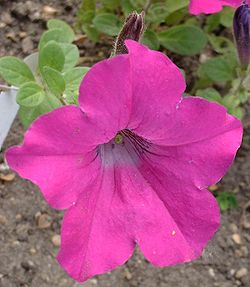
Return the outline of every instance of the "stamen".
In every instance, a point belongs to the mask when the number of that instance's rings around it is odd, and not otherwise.
[[[123,137],[119,132],[115,137],[114,141],[115,141],[116,144],[122,144],[123,142]]]

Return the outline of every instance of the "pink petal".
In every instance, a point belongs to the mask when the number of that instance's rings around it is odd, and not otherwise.
[[[154,264],[158,266],[167,266],[192,260],[201,254],[202,249],[208,240],[213,236],[219,225],[219,208],[213,196],[205,190],[201,191],[193,186],[185,184],[179,179],[162,169],[160,165],[158,167],[152,166],[145,161],[139,163],[131,151],[118,146],[105,148],[105,164],[98,180],[92,185],[88,186],[78,203],[68,211],[63,222],[62,235],[62,244],[58,259],[63,268],[75,279],[79,281],[84,281],[95,275],[109,271],[122,264],[131,256],[136,241],[138,243],[144,255]]]
[[[13,147],[6,151],[6,158],[9,165],[24,178],[28,179],[39,186],[44,196],[50,205],[55,208],[63,209],[68,207],[77,200],[78,195],[87,183],[95,178],[98,173],[100,166],[100,161],[93,159],[96,157],[95,142],[105,142],[105,136],[91,124],[91,120],[85,116],[79,108],[72,106],[65,106],[40,117],[39,119],[35,121],[25,135],[25,139],[23,145],[19,147]]]
[[[142,129],[150,129],[154,123],[155,128],[159,120],[174,109],[181,97],[185,89],[185,81],[180,71],[166,56],[159,52],[153,51],[129,39],[126,43],[130,54],[117,56],[111,59],[96,64],[88,73],[85,77],[81,85],[79,102],[81,107],[93,120],[97,126],[101,127],[105,130],[119,131],[127,127],[129,122],[130,128],[140,127]]]
[[[88,186],[75,206],[71,207],[67,212],[64,218],[61,234],[62,238],[61,247],[58,257],[58,261],[71,277],[78,281],[83,282],[95,275],[104,273],[110,271],[126,262],[132,254],[135,246],[129,227],[124,225],[128,217],[134,218],[127,211],[126,203],[122,199],[122,184],[119,180],[115,178],[115,171],[112,169],[102,171],[98,179],[93,184]]]
[[[192,183],[199,188],[205,188],[219,181],[233,162],[236,152],[241,145],[242,137],[242,125],[240,121],[232,116],[227,114],[225,108],[219,105],[200,98],[187,97],[180,103],[176,113],[169,118],[163,126],[165,129],[160,138],[150,138],[155,145],[153,147],[153,152],[159,155],[155,158],[151,158],[155,164],[164,166],[168,171],[187,183]]]
[[[138,130],[139,131],[150,130],[153,128],[157,128],[159,122],[175,109],[175,107],[181,98],[186,86],[185,81],[178,67],[172,63],[168,57],[159,52],[150,50],[142,45],[130,40],[125,41],[129,51],[130,68],[132,83],[132,105],[129,128]]]
[[[103,130],[103,133],[110,132],[116,133],[117,131],[121,130],[127,126],[130,110],[132,92],[131,92],[130,69],[128,57],[127,55],[119,55],[119,56],[106,60],[100,62],[94,65],[86,75],[84,78],[80,88],[79,104],[83,111],[86,112],[89,117],[93,119],[94,124],[98,127]]]
[[[242,2],[242,0],[190,0],[190,4],[189,9],[191,14],[197,15],[203,13],[207,14],[211,14],[219,12],[222,10],[223,6],[227,6],[236,7],[240,6]],[[247,2],[250,3],[250,1]]]
[[[225,107],[213,102],[197,97],[189,97],[183,98],[176,106],[175,112],[161,119],[163,120],[158,122],[158,127],[152,125],[151,129],[146,130],[136,129],[133,131],[157,145],[168,146],[180,146],[211,139],[215,137],[233,130],[235,130],[237,137],[232,134],[232,138],[226,143],[225,149],[234,150],[235,146],[239,147],[241,142],[242,134],[242,125],[240,121],[227,113]]]

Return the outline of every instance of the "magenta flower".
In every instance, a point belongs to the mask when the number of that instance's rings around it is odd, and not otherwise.
[[[219,226],[219,209],[216,201],[206,187],[219,181],[231,164],[241,143],[242,135],[242,126],[240,121],[227,113],[224,107],[200,98],[192,97],[181,98],[185,88],[185,81],[179,69],[163,54],[149,49],[129,39],[126,43],[129,54],[117,56],[94,65],[85,77],[80,88],[79,106],[65,106],[40,117],[33,124],[27,132],[22,146],[9,148],[6,155],[9,165],[23,177],[38,185],[49,204],[56,209],[67,209],[62,226],[62,241],[58,259],[63,268],[76,280],[84,281],[95,275],[109,271],[129,260],[137,243],[144,255],[154,266],[166,266],[190,261],[198,257]]]
[[[237,7],[241,5],[243,1],[241,0],[190,0],[190,4],[189,9],[191,14],[197,15],[203,13],[207,14],[211,14],[219,12],[222,10],[223,6],[226,6]],[[245,1],[249,4],[250,4],[250,0]]]

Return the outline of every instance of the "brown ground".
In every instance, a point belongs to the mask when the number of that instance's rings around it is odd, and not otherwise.
[[[94,278],[82,285],[86,287],[98,286],[103,287],[113,286],[118,287],[138,286],[145,287],[196,287],[209,287],[216,286],[221,287],[250,286],[250,229],[246,229],[247,222],[243,222],[244,205],[250,200],[250,122],[249,113],[245,120],[245,140],[234,165],[219,185],[219,190],[235,192],[239,203],[238,209],[227,212],[222,215],[222,225],[215,237],[209,244],[201,258],[193,263],[161,269],[153,268],[137,251],[133,258],[127,264],[108,274]],[[58,248],[55,235],[60,233],[60,225],[63,214],[50,209],[42,198],[36,187],[28,182],[16,177],[12,182],[0,181],[0,287],[68,287],[80,286],[68,277],[60,268],[55,259]],[[0,56],[9,55],[17,55],[22,57],[33,51],[45,26],[44,16],[42,10],[44,5],[49,5],[58,10],[58,17],[65,19],[71,24],[79,1],[62,1],[55,0],[51,1],[10,1],[0,0]],[[107,46],[99,45],[95,47],[86,41],[82,48],[83,62],[88,63],[94,62],[108,54]],[[22,139],[23,129],[17,119],[6,141],[2,151],[9,146],[20,143]],[[189,70],[189,63],[182,62],[184,69]],[[250,206],[246,213],[250,216]],[[0,159],[0,165],[2,162],[2,153]],[[41,228],[44,223],[46,228]],[[41,221],[45,218],[45,222]]]

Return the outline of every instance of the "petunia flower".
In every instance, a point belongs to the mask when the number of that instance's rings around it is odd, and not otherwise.
[[[190,0],[190,4],[189,9],[190,13],[196,15],[203,13],[207,14],[211,14],[220,12],[222,10],[223,6],[226,6],[237,7],[241,5],[243,1],[241,0]],[[245,1],[249,4],[250,4],[250,0]]]
[[[76,280],[82,282],[95,275],[107,272],[126,262],[131,256],[137,244],[149,262],[156,266],[167,266],[190,261],[200,256],[205,245],[213,236],[219,226],[219,208],[215,198],[206,188],[218,182],[232,163],[242,138],[242,126],[240,121],[227,113],[224,107],[197,97],[182,97],[185,87],[185,82],[181,72],[164,54],[152,50],[129,39],[126,43],[129,54],[119,55],[94,65],[85,77],[80,87],[79,106],[67,106],[59,108],[37,119],[26,133],[23,144],[9,149],[6,154],[8,164],[22,177],[30,180],[38,186],[51,207],[58,209],[67,209],[63,222],[61,234],[62,238],[58,261],[67,272]]]

